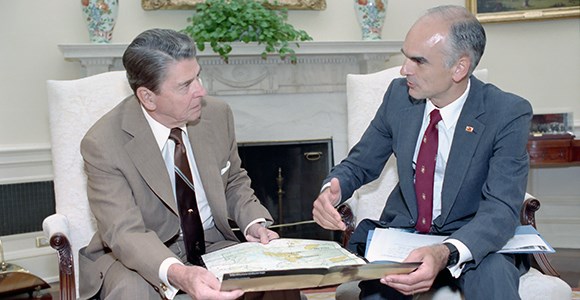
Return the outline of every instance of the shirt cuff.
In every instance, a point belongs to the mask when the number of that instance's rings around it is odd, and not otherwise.
[[[452,266],[447,267],[451,274],[455,278],[459,278],[461,274],[466,262],[473,260],[472,254],[468,248],[460,241],[456,239],[448,239],[443,242],[445,243],[449,243],[454,245],[457,249],[459,253],[459,258],[458,263]]]
[[[175,257],[169,257],[162,262],[159,268],[159,276],[160,280],[164,283],[167,288],[163,292],[166,298],[170,300],[173,299],[178,292],[179,290],[170,284],[167,275],[169,267],[173,264],[178,264],[185,265]]]
[[[262,226],[267,228],[268,227],[273,224],[272,223],[272,222],[267,221],[265,218],[259,218],[255,220],[248,224],[244,230],[244,236],[248,235],[247,234],[247,232],[251,225],[258,223],[261,223]]]
[[[331,181],[328,182],[322,186],[321,190],[320,191],[321,194],[325,189],[330,188],[331,183],[329,182]],[[341,203],[341,196],[343,195],[339,194],[338,201],[335,203],[333,203],[333,206],[336,207]]]

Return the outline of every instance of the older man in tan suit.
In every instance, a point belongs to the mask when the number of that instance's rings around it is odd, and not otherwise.
[[[88,132],[81,145],[88,181],[88,196],[91,208],[97,220],[98,229],[88,246],[80,251],[80,298],[98,297],[102,299],[145,299],[174,298],[179,289],[195,299],[234,299],[243,295],[242,291],[221,292],[219,280],[196,261],[189,261],[184,241],[185,237],[176,199],[173,155],[178,143],[168,138],[172,129],[177,130],[183,139],[191,172],[193,188],[205,242],[205,253],[239,242],[228,223],[228,218],[233,219],[241,228],[249,241],[266,243],[279,236],[266,227],[272,223],[272,217],[255,196],[245,169],[241,169],[235,137],[232,111],[226,104],[216,99],[207,97],[199,77],[201,69],[195,57],[195,45],[187,36],[170,30],[153,29],[143,32],[129,45],[123,56],[123,63],[134,94],[126,99],[99,120]]]

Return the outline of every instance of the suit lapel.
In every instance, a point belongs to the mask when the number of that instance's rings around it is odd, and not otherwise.
[[[220,228],[228,228],[228,224],[223,223],[227,218],[227,209],[225,205],[226,201],[215,201],[224,198],[223,184],[221,178],[220,170],[215,152],[209,142],[220,137],[212,136],[212,130],[210,129],[211,121],[204,119],[202,113],[202,119],[198,122],[188,125],[188,132],[197,167],[209,205],[217,227]]]
[[[172,185],[166,170],[166,167],[161,154],[155,142],[155,138],[143,114],[137,99],[134,96],[127,104],[122,125],[122,129],[133,137],[125,146],[128,154],[141,175],[153,192],[169,207],[177,214],[177,209],[173,194]]]
[[[485,129],[485,124],[476,119],[485,112],[483,105],[483,97],[480,91],[482,84],[472,77],[471,89],[463,108],[457,123],[449,156],[444,177],[445,178],[442,189],[442,205],[441,218],[437,220],[440,226],[444,223],[455,201],[466,174],[469,168],[478,144]]]
[[[397,139],[399,144],[397,154],[397,165],[399,172],[400,180],[399,178],[400,187],[407,205],[412,215],[416,218],[417,210],[415,189],[414,188],[414,181],[413,158],[417,140],[422,123],[422,120],[425,107],[425,100],[423,100],[418,104],[414,105],[402,111],[398,126],[400,129]]]

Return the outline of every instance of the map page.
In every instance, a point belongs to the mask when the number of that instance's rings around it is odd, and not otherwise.
[[[351,253],[335,242],[331,241],[296,239],[276,239],[267,244],[249,242],[237,244],[202,256],[207,269],[222,281],[222,290],[242,289],[246,291],[261,291],[305,288],[332,285],[354,280],[379,278],[387,274],[412,272],[419,264],[388,263],[378,264],[366,264],[365,260]]]

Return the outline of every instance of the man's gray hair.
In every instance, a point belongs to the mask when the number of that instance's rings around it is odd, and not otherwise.
[[[457,62],[462,55],[468,55],[471,61],[471,66],[469,72],[470,75],[477,66],[484,52],[486,43],[486,36],[484,28],[474,15],[469,12],[466,8],[460,6],[447,5],[430,8],[424,16],[436,16],[441,18],[446,21],[450,22],[450,38],[445,50],[447,57],[445,63],[448,68]]]
[[[167,69],[170,63],[182,60],[195,58],[196,52],[195,45],[191,38],[182,33],[167,29],[151,29],[145,31],[137,36],[131,43],[124,52],[122,60],[126,71],[129,83],[134,93],[136,93],[137,88],[142,86],[147,88],[157,94],[166,75]]]

